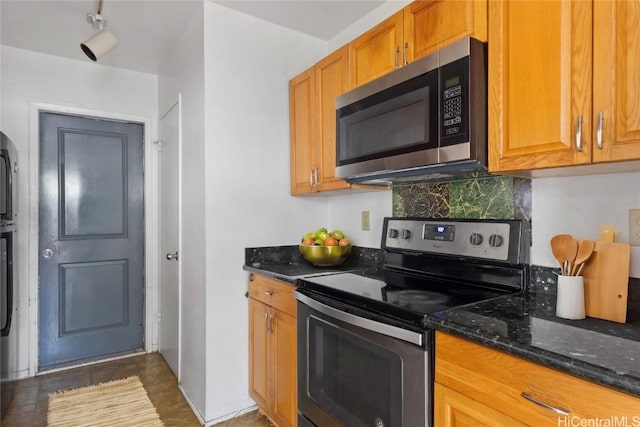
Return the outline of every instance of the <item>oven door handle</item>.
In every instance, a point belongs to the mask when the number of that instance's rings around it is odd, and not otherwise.
[[[374,332],[379,333],[407,342],[424,347],[424,334],[411,331],[401,328],[354,315],[332,307],[317,301],[294,290],[294,296],[298,301],[321,313],[351,325],[365,329]]]

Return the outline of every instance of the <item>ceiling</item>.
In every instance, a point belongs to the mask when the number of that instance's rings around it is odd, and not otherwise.
[[[104,0],[102,14],[107,20],[107,27],[118,39],[119,44],[115,49],[99,59],[99,63],[158,75],[159,62],[174,41],[181,33],[200,4],[199,0]],[[87,22],[87,14],[97,12],[98,0],[0,0],[0,40],[3,45],[84,61],[91,61],[82,53],[79,45],[98,32]],[[325,40],[329,40],[368,13],[386,1],[382,0],[230,0],[210,1],[282,26]]]

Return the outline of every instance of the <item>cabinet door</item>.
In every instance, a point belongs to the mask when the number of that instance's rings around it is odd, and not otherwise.
[[[556,1],[489,1],[489,8],[489,168],[492,173],[591,163],[592,49],[592,2],[554,0]],[[582,116],[581,137],[581,150],[577,149],[577,124]]]
[[[290,81],[289,86],[290,108],[290,144],[291,194],[307,194],[315,191],[312,178],[313,170],[315,166],[315,154],[314,150],[315,140],[315,78],[314,68],[310,68]]]
[[[625,1],[594,1],[594,33],[593,37],[594,59],[594,118],[593,131],[596,136],[593,157],[594,162],[636,159],[640,159],[640,75],[640,25],[640,0],[627,0]],[[597,137],[599,113],[602,113],[602,135],[600,145]]]
[[[402,65],[402,51],[401,47],[403,35],[403,12],[400,11],[360,36],[354,40],[348,45],[352,87],[357,87],[374,79],[390,72]]]
[[[277,310],[273,310],[272,327],[273,331],[271,335],[273,349],[271,367],[274,400],[273,405],[273,418],[279,427],[297,426],[297,362],[296,347],[297,343],[296,330],[296,318]]]
[[[267,323],[269,319],[268,307],[264,304],[257,301],[252,298],[248,298],[249,316],[249,394],[258,404],[262,408],[266,408],[269,401],[269,337],[267,330]]]
[[[404,8],[404,41],[407,51],[406,55],[409,62],[429,54],[445,46],[470,35],[481,41],[487,41],[487,2],[483,0],[468,0],[460,1],[440,0],[415,1]]]
[[[434,425],[442,427],[510,427],[525,426],[525,424],[519,422],[512,418],[505,415],[500,412],[466,396],[435,382],[434,391]]]
[[[316,100],[318,104],[317,129],[319,176],[318,191],[337,190],[351,187],[343,180],[335,177],[336,157],[336,106],[335,101],[336,97],[348,91],[350,87],[348,80],[348,48],[345,46],[325,58],[316,65]]]

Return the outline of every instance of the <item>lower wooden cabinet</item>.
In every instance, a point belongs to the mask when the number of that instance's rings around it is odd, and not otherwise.
[[[515,427],[526,425],[512,418],[507,416],[492,408],[440,384],[436,383],[434,387],[434,396],[436,404],[436,408],[434,416],[434,425],[438,427]]]
[[[635,397],[480,345],[442,333],[436,332],[434,420],[436,426],[511,426],[528,425],[532,426],[593,425],[594,420],[610,420],[611,424],[625,420],[629,423],[640,421],[640,398]]]
[[[252,274],[252,279],[249,283],[249,393],[264,413],[279,427],[297,426],[296,337],[296,304],[293,296],[294,286],[258,275]]]

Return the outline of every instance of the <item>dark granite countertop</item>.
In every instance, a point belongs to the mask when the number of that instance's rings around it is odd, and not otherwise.
[[[581,320],[565,320],[555,316],[555,297],[553,283],[549,291],[546,283],[541,287],[538,282],[530,291],[509,295],[432,314],[428,318],[427,326],[534,362],[552,368],[640,397],[640,320],[636,317],[623,324],[592,318]],[[246,249],[244,270],[270,276],[294,285],[299,278],[331,273],[360,270],[381,264],[381,253],[379,249],[353,248],[352,255],[345,263],[337,267],[317,268],[305,261],[297,250],[297,246]]]
[[[261,274],[295,285],[298,278],[342,272],[355,271],[372,266],[381,265],[381,253],[379,249],[352,247],[352,251],[348,258],[340,265],[331,267],[316,267],[304,259],[296,246],[279,246],[271,247],[245,248],[245,259],[244,270]]]

